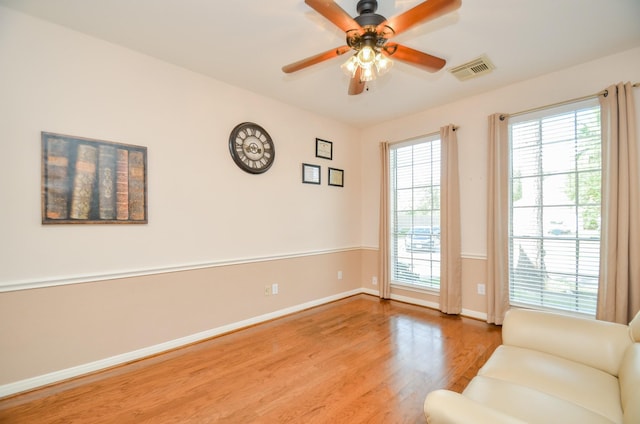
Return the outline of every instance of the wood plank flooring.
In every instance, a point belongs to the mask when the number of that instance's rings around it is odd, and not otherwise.
[[[433,310],[394,301],[382,301],[373,296],[358,295],[147,359],[24,394],[0,400],[0,423],[24,423],[35,424],[68,423],[346,423],[424,423],[423,401],[429,391],[439,388],[461,391],[501,341],[501,328],[468,318],[450,317]]]

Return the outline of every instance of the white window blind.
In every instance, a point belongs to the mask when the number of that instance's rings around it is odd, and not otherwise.
[[[439,133],[414,140],[390,146],[390,194],[391,268],[392,284],[403,285],[419,289],[432,289],[439,290],[440,282],[440,187],[441,151]]]
[[[601,188],[601,140],[600,109],[597,98],[572,104],[509,118],[510,141],[511,145],[509,249],[510,287],[510,304],[563,310],[591,315],[595,315],[599,268]]]

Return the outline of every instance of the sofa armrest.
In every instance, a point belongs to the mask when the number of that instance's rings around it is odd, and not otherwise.
[[[467,398],[463,395],[449,390],[436,390],[428,394],[424,403],[424,412],[428,424],[454,424],[458,423],[463,424],[473,423],[482,424],[526,424],[525,422]]]
[[[631,345],[632,341],[629,332],[628,326],[620,324],[548,312],[522,309],[510,309],[504,318],[502,334],[503,344],[536,350],[581,363],[604,371],[612,375],[617,376],[620,364],[627,347]]]

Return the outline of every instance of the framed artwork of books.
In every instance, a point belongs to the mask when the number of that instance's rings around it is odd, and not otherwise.
[[[332,160],[332,142],[316,138],[316,157]]]
[[[148,223],[147,212],[147,151],[146,147],[123,144],[45,132],[41,133],[42,150],[42,224],[144,224]]]
[[[302,166],[302,182],[309,184],[321,184],[321,166],[303,163]]]
[[[332,168],[328,168],[328,184],[332,186],[336,186],[343,187],[344,185],[344,171],[340,169]]]

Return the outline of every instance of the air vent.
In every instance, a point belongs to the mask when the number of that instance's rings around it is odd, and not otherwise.
[[[457,78],[462,81],[469,79],[491,72],[495,67],[491,62],[486,55],[484,55],[467,63],[456,67],[449,70],[449,72]]]

